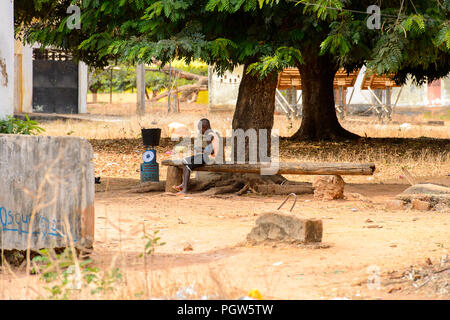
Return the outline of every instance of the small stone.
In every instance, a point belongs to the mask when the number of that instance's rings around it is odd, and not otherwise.
[[[401,289],[401,287],[393,287],[395,288],[391,288],[388,292],[390,294],[396,291],[400,291]]]
[[[344,189],[345,183],[341,176],[337,175],[328,175],[326,176],[319,176],[315,178],[313,183],[314,193],[314,198],[317,199],[329,200],[344,199]]]
[[[369,223],[375,222],[373,221],[374,220],[368,219],[364,222]]]
[[[189,243],[187,244],[186,244],[183,250],[184,251],[192,251],[194,250],[192,245]]]
[[[420,200],[418,199],[413,199],[411,203],[412,203],[412,209],[423,211],[427,211],[430,210],[431,207],[429,202]]]
[[[365,226],[365,228],[383,228],[383,226],[377,225],[367,225],[369,226]]]
[[[385,200],[385,205],[386,209],[391,210],[403,210],[405,209],[405,205],[404,201],[400,200],[387,200],[386,202]]]

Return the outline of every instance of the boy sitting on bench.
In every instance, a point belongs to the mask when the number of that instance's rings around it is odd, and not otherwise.
[[[207,142],[206,147],[202,151],[202,152],[190,157],[183,159],[183,181],[181,185],[172,187],[178,191],[177,195],[185,195],[187,192],[188,184],[190,177],[191,172],[195,169],[203,166],[208,163],[209,164],[214,161],[215,157],[219,152],[219,146],[220,144],[218,135],[212,131],[209,120],[203,117],[198,124],[198,128],[204,138]]]

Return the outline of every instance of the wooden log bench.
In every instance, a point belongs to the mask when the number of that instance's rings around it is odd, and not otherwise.
[[[278,169],[277,174],[321,175],[373,175],[375,168],[375,164],[371,163],[315,163],[311,162],[293,163],[286,163],[280,162],[278,165]],[[197,171],[220,172],[229,173],[255,173],[260,174],[261,170],[270,168],[269,164],[260,163],[256,164],[215,164],[207,165],[194,169]],[[162,160],[162,165],[168,166],[166,182],[166,192],[174,192],[171,186],[181,184],[182,182],[183,163],[179,160]]]

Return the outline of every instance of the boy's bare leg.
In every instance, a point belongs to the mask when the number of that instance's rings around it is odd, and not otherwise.
[[[187,188],[190,178],[191,171],[186,167],[184,167],[183,170],[183,180],[182,184],[176,187],[177,190],[181,190],[179,192],[179,194],[186,194],[187,192]]]

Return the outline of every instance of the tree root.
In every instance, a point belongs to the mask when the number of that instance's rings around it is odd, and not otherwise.
[[[312,132],[301,127],[294,135],[289,138],[289,140],[294,141],[334,141],[353,140],[357,140],[361,138],[360,136],[349,131],[345,129],[339,125],[339,127],[331,129],[331,128],[317,132],[314,131]]]
[[[262,176],[258,174],[250,173],[216,173],[209,174],[199,180],[195,179],[190,180],[188,188],[189,192],[199,192],[200,194],[209,196],[234,193],[239,196],[243,195],[249,192],[256,194],[269,195],[283,195],[292,193],[301,194],[306,194],[313,193],[313,189],[310,183],[289,181],[281,175],[267,176]],[[165,181],[159,182],[147,182],[142,184],[137,188],[129,190],[130,193],[165,192]]]
[[[214,173],[200,180],[194,179],[190,180],[188,188],[189,192],[199,192],[203,195],[217,195],[231,193],[238,195],[243,195],[250,191],[255,194],[261,194],[266,195],[270,194],[277,195],[283,195],[292,193],[301,194],[305,194],[314,193],[310,183],[297,182],[293,181],[289,181],[281,175],[267,176],[262,176],[258,174],[226,173]],[[150,182],[141,184],[139,187],[129,190],[130,193],[164,192],[166,181]]]

